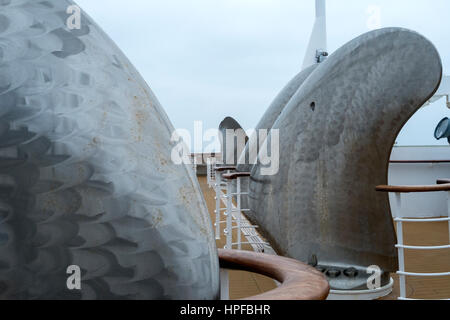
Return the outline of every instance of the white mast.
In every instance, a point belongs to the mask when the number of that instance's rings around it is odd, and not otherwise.
[[[303,70],[311,65],[321,62],[327,55],[327,37],[326,14],[326,0],[316,0],[316,17],[315,22],[310,40],[308,46],[304,60],[303,65]]]

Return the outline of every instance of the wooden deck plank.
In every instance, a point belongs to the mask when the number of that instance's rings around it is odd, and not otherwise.
[[[414,223],[406,222],[403,224],[404,232],[404,240],[405,244],[418,246],[433,245],[443,245],[449,243],[448,222],[420,223]],[[416,272],[446,272],[450,271],[450,249],[445,250],[423,251],[405,250],[405,263],[407,271]],[[238,299],[266,292],[275,288],[276,284],[272,279],[263,276],[241,271],[230,271],[230,299]],[[437,299],[450,298],[450,276],[448,277],[407,277],[407,292],[408,298],[421,299]],[[205,198],[212,221],[215,221],[214,210],[215,208],[214,191],[208,187],[206,177],[199,177],[199,182]],[[394,286],[392,294],[382,299],[388,300],[395,299],[399,296],[398,279],[397,275],[393,275],[394,282]],[[217,242],[217,246],[221,248],[225,245],[225,238],[223,235],[221,240]],[[253,250],[250,245],[243,245],[243,250]],[[233,234],[233,241],[236,241],[236,229]],[[221,225],[221,229],[222,235],[225,225]]]

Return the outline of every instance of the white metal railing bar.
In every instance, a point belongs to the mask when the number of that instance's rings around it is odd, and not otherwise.
[[[226,189],[226,184],[222,184],[218,185],[219,184],[214,184],[214,187],[217,188],[218,188],[225,191]]]
[[[226,211],[226,219],[227,223],[224,232],[226,236],[226,244],[224,248],[227,249],[232,249],[232,228],[231,230],[232,224],[232,211],[231,213],[232,207],[232,196],[228,196],[231,194],[232,189],[232,185],[231,183],[227,183],[227,189],[226,206],[227,210]]]
[[[399,222],[439,222],[450,221],[450,217],[446,217],[448,218],[429,218],[417,219],[399,218],[395,218],[394,221]]]
[[[438,246],[417,246],[401,245],[398,244],[397,243],[396,248],[401,248],[415,250],[435,250],[450,249],[450,245]]]
[[[252,228],[255,229],[259,228],[259,226],[245,226],[246,229]],[[237,229],[238,227],[239,226],[235,226],[234,228],[233,226],[233,229]]]
[[[436,301],[435,299],[417,299],[409,298],[399,297],[398,300],[413,301],[425,300]],[[437,299],[437,301],[449,301],[450,299]]]
[[[243,223],[242,224],[241,223],[242,227],[242,228],[249,229],[254,228],[252,229],[259,228],[258,226],[247,225]],[[237,224],[237,217],[234,215],[232,215],[232,220],[233,218],[232,224]],[[220,221],[219,224],[225,224],[228,222],[226,221]],[[236,226],[235,226],[231,228],[233,228],[234,229],[238,227]],[[226,212],[224,215],[227,216]]]
[[[427,277],[439,277],[450,276],[450,272],[434,273],[423,273],[407,272],[403,271],[403,272],[398,271],[397,274],[403,276],[408,276]]]
[[[239,243],[242,244],[260,244],[268,246],[270,245],[269,243],[257,241],[258,242],[236,242],[232,244],[234,245],[238,245]]]
[[[224,184],[220,184],[222,185],[215,185],[215,187],[217,187],[222,190],[226,190],[226,185]]]
[[[237,178],[237,186],[236,197],[237,207],[235,212],[238,212],[237,227],[237,242],[238,250],[241,250],[242,246],[241,231],[241,188],[241,182],[240,178]],[[233,212],[233,209],[231,209],[231,212]]]
[[[404,275],[399,272],[405,272],[404,253],[404,248],[398,248],[399,273],[400,291],[400,297],[406,297],[406,280]],[[397,207],[396,211],[398,215],[397,219],[398,218],[402,217],[402,212],[401,193],[395,193],[395,202]],[[396,221],[397,229],[397,237],[399,245],[403,245],[403,228],[402,221]]]
[[[226,198],[226,195],[222,194],[224,195],[220,195],[219,198],[224,199]],[[224,191],[224,190],[219,188],[219,191]],[[214,197],[215,200],[217,200],[217,197]]]
[[[221,191],[222,193],[220,186],[220,173],[216,171],[214,174],[215,174],[215,182],[214,187],[216,194],[216,198],[215,196],[216,202],[216,208],[215,212],[216,216],[216,223],[215,221],[216,230],[215,232],[216,240],[220,240],[220,223],[221,203]]]

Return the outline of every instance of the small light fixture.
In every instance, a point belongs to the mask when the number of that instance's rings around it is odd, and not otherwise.
[[[443,138],[447,138],[450,145],[450,119],[446,117],[440,121],[435,130],[435,131],[434,135],[437,140],[439,140]]]

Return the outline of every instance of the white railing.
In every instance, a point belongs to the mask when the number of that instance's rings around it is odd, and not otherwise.
[[[209,157],[206,159],[207,179],[207,183],[210,188],[213,188],[215,183],[215,173],[214,169],[216,166],[216,162],[217,164],[216,158]]]
[[[232,180],[225,179],[227,182],[226,209],[226,218],[227,216],[225,234],[227,238],[225,249],[231,249],[236,248],[241,251],[243,243],[251,245],[256,252],[264,252],[266,247],[270,245],[262,240],[255,231],[258,227],[250,224],[243,214],[245,212],[249,212],[249,209],[243,209],[241,206],[242,200],[241,196],[248,196],[249,192],[242,192],[242,179],[248,179],[248,177],[236,177],[236,193],[232,193]],[[233,230],[236,230],[237,237],[237,242],[232,242],[232,236]],[[244,235],[247,241],[242,241],[242,235]],[[236,200],[236,205],[232,202],[234,197]]]
[[[406,272],[404,252],[405,249],[412,250],[441,250],[450,248],[450,238],[449,240],[449,244],[437,246],[412,246],[404,243],[403,232],[403,222],[426,223],[449,221],[449,236],[450,234],[450,191],[447,191],[447,218],[436,218],[414,219],[403,218],[404,216],[402,204],[402,193],[415,192],[431,192],[429,191],[414,191],[411,190],[407,191],[399,191],[395,192],[395,204],[397,213],[394,219],[397,229],[397,235],[398,243],[396,246],[398,253],[399,270],[397,273],[399,277],[400,293],[399,300],[415,300],[413,299],[407,298],[406,287],[406,276],[425,277],[437,277],[450,276],[450,272],[430,273]],[[398,190],[402,190],[400,186]],[[439,189],[435,192],[441,191]],[[383,191],[389,191],[388,189]]]
[[[239,177],[232,179],[224,179],[224,176],[229,175],[236,170],[231,167],[211,167],[211,170],[215,173],[214,184],[216,206],[214,211],[215,215],[215,221],[214,225],[215,229],[216,241],[221,239],[220,225],[225,224],[224,232],[223,233],[226,238],[226,243],[223,249],[236,249],[241,250],[243,244],[248,244],[252,246],[255,252],[274,252],[270,245],[261,239],[260,235],[255,231],[258,227],[250,224],[243,213],[250,210],[246,208],[242,208],[242,196],[248,196],[250,193],[242,191],[242,179],[248,179],[248,177]],[[233,181],[236,180],[236,193],[233,193]],[[233,231],[236,230],[236,242],[233,242]],[[236,206],[232,201],[235,199]],[[224,216],[224,221],[221,220]]]
[[[224,172],[229,173],[233,170],[222,171],[218,168],[214,167],[212,170],[214,173],[214,181],[213,186],[215,193],[216,207],[214,211],[215,215],[215,224],[214,222],[216,240],[220,240],[221,238],[220,232],[221,218],[222,211],[226,211],[228,206],[222,207],[222,200],[226,198],[226,195],[222,192],[227,190],[227,182],[222,180],[222,175]]]
[[[231,193],[232,193],[232,184],[231,182],[227,182],[226,187],[227,193],[225,197],[226,199],[226,210],[225,214],[226,220],[226,226],[224,230],[224,234],[226,237],[226,244],[223,249],[232,249],[232,218],[233,212],[232,214],[233,208],[232,203],[233,197]]]
[[[215,192],[216,207],[214,211],[215,215],[215,230],[216,240],[221,240],[220,225],[225,222],[224,234],[226,238],[226,243],[223,249],[232,249],[236,248],[241,251],[243,244],[250,244],[256,252],[265,252],[265,245],[273,251],[268,244],[263,241],[255,231],[258,226],[251,226],[247,219],[243,216],[243,212],[249,211],[249,209],[242,209],[241,205],[242,201],[242,196],[248,196],[249,192],[242,192],[241,187],[242,177],[236,178],[236,193],[233,193],[233,185],[231,179],[225,179],[222,177],[235,171],[235,169],[231,169],[218,168],[207,162],[208,167],[207,171],[208,177],[213,171],[214,179],[210,181],[214,188]],[[227,269],[221,269],[220,275],[221,287],[221,300],[229,300],[229,274]],[[232,234],[234,229],[237,229],[237,241],[233,242]],[[242,242],[242,233],[248,241]],[[222,221],[222,213],[224,211],[225,221]],[[233,202],[233,198],[236,198],[236,207]],[[222,208],[222,203],[226,205]]]

